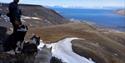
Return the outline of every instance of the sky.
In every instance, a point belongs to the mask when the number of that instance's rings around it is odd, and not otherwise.
[[[72,8],[76,7],[89,8],[97,8],[110,7],[123,7],[124,9],[125,4],[125,0],[20,0],[20,3],[32,4],[36,4],[46,6],[55,6],[68,7],[74,7]],[[4,2],[8,3],[14,0],[0,0],[0,2]]]

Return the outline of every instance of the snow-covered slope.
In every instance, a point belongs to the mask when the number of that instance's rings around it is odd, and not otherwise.
[[[77,54],[73,52],[72,48],[72,44],[71,41],[76,39],[80,39],[78,38],[66,38],[62,40],[61,40],[56,43],[51,44],[47,44],[46,43],[47,47],[52,47],[52,55],[62,60],[63,62],[68,63],[96,63],[93,61],[88,59]],[[40,45],[38,47],[40,50],[44,45],[45,44],[41,41]]]

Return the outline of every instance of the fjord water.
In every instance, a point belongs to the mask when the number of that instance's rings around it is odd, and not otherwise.
[[[120,15],[116,14],[114,9],[78,9],[64,8],[51,8],[55,10],[63,16],[68,19],[74,19],[82,21],[86,21],[89,22],[97,24],[96,25],[108,28],[117,29],[115,30],[125,31],[125,16]]]

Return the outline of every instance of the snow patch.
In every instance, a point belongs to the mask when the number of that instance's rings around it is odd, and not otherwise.
[[[63,62],[68,63],[96,63],[90,59],[88,59],[79,55],[74,52],[73,52],[72,48],[72,44],[71,41],[76,39],[80,39],[78,38],[66,38],[62,40],[61,40],[56,43],[49,44],[44,44],[42,40],[41,41],[40,46],[39,44],[38,49],[43,49],[41,48],[45,45],[49,48],[52,47],[52,55],[62,60]]]
[[[41,18],[35,17],[26,16],[22,16],[22,19],[32,19],[37,20],[41,20]]]

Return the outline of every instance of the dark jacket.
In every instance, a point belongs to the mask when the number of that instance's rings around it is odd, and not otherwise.
[[[17,20],[21,18],[21,14],[22,14],[20,9],[19,8],[17,3],[13,2],[9,4],[9,13],[7,14],[8,16],[9,17]]]

